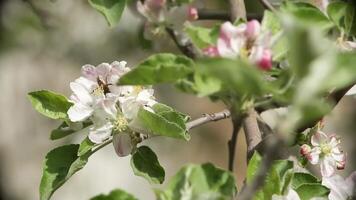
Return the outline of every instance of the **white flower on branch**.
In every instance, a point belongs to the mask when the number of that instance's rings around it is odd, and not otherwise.
[[[267,70],[271,69],[272,65],[272,52],[270,48],[270,37],[269,33],[262,32],[260,23],[256,20],[252,20],[246,23],[242,23],[237,26],[234,25],[229,22],[225,22],[220,29],[220,34],[216,46],[211,46],[205,49],[203,49],[203,53],[208,56],[213,57],[218,56],[228,58],[246,58],[257,65],[260,69]]]
[[[306,144],[301,147],[301,154],[307,158],[311,164],[315,165],[320,163],[321,173],[323,177],[331,177],[335,172],[335,168],[340,170],[345,168],[346,161],[346,157],[344,153],[340,149],[339,144],[340,146],[340,140],[334,135],[329,136],[321,131],[317,131],[311,138],[311,146]]]

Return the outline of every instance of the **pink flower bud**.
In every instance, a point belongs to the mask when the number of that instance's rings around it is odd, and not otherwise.
[[[218,50],[216,46],[210,46],[206,48],[205,48],[202,50],[204,55],[211,57],[215,57],[220,55],[219,54]]]
[[[189,21],[193,21],[197,20],[199,16],[198,17],[198,12],[197,8],[190,6],[188,9],[188,19]]]
[[[260,32],[261,28],[260,23],[256,20],[252,20],[248,22],[247,25],[245,33],[246,37],[250,40],[255,40],[258,36]]]
[[[311,147],[309,145],[305,144],[303,144],[300,149],[300,154],[308,158],[308,154],[309,155],[311,151]]]
[[[263,52],[262,56],[257,60],[257,65],[258,65],[260,69],[268,71],[269,70],[272,68],[272,54],[270,50],[269,49],[265,49]]]
[[[128,155],[132,152],[133,146],[132,144],[130,135],[125,133],[118,133],[120,134],[115,134],[113,137],[113,145],[115,149],[116,154],[120,157],[123,157]]]

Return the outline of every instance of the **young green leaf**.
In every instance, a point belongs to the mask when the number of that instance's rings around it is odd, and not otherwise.
[[[150,112],[143,108],[140,109],[138,113],[138,117],[140,121],[145,127],[148,131],[155,135],[158,135],[188,140],[191,138],[190,137],[186,130],[185,123],[188,118],[182,116],[182,114],[175,111],[166,111],[162,112],[162,107],[157,106],[153,108],[155,112]],[[157,111],[154,109],[158,109]]]
[[[48,200],[58,188],[64,184],[73,174],[84,167],[88,160],[89,154],[80,157],[76,156],[79,148],[79,145],[70,144],[72,145],[69,145],[58,147],[54,149],[47,154],[45,159],[42,177],[40,185],[40,200]]]
[[[283,30],[282,29],[281,22],[278,16],[274,13],[270,11],[266,10],[264,13],[263,19],[261,23],[261,27],[262,31],[266,31],[271,32],[272,35],[274,35],[278,33]]]
[[[345,15],[348,4],[346,2],[338,1],[336,2],[330,2],[327,8],[327,13],[329,17],[339,29],[344,30],[345,28]]]
[[[356,3],[354,1],[350,1],[347,5],[346,12],[345,20],[345,24],[346,34],[350,36],[355,36],[356,34]]]
[[[252,96],[260,96],[266,92],[267,85],[266,81],[262,80],[261,72],[256,67],[252,66],[245,62],[241,60],[235,60],[219,58],[205,58],[197,61],[196,70],[196,79],[197,83],[196,88],[200,95],[205,94],[213,94],[212,91],[219,92],[227,92],[230,94],[243,96],[247,95]],[[205,84],[209,84],[208,88]],[[208,89],[209,87],[214,89]],[[220,89],[220,91],[216,90]]]
[[[219,34],[220,26],[216,26],[212,28],[198,27],[199,26],[188,25],[185,29],[186,33],[188,34],[194,45],[201,49],[206,48],[212,45],[215,45]]]
[[[162,53],[160,54],[152,55],[143,62],[122,77],[120,79],[118,84],[123,85],[150,85],[160,83],[171,83],[175,82],[180,79],[184,78],[193,72],[194,62],[190,59],[184,56],[175,55],[167,53]]]
[[[89,152],[95,145],[96,147],[96,144],[90,141],[90,140],[87,136],[81,143],[78,150],[78,156],[82,156]]]
[[[311,183],[320,183],[316,177],[308,173],[301,173],[297,172],[299,173],[294,173],[294,175],[292,181],[292,187],[293,189],[297,189],[299,187],[304,184]]]
[[[33,107],[40,113],[47,117],[54,119],[66,119],[67,117],[67,112],[70,107],[71,107],[72,103],[69,102],[65,96],[50,91],[44,90],[40,90],[42,91],[29,92],[28,97],[31,102]]]
[[[120,20],[122,14],[124,10],[126,4],[126,0],[88,0],[90,5],[99,12],[104,15],[110,27],[112,27],[116,25]]]
[[[326,187],[318,183],[306,183],[308,184],[303,184],[296,189],[296,191],[298,194],[301,200],[309,200],[315,197],[320,197],[327,198],[330,192],[330,190]]]
[[[135,175],[144,177],[147,180],[151,183],[156,184],[160,183],[161,184],[163,183],[165,176],[165,172],[163,168],[160,164],[156,155],[149,147],[145,146],[140,146],[132,156],[131,159],[131,166],[133,170]]]
[[[77,131],[72,130],[67,124],[66,122],[63,122],[59,127],[51,131],[50,138],[51,140],[55,140],[60,139],[67,136],[72,134],[76,132]]]
[[[209,163],[205,164],[199,165],[188,165],[184,167],[170,180],[166,189],[162,190],[156,189],[155,192],[158,200],[167,200],[190,199],[232,199],[235,195],[237,191],[234,178],[230,172],[217,168],[213,165]]]
[[[116,189],[112,191],[107,195],[102,194],[94,197],[89,200],[139,200],[132,195],[120,189]]]

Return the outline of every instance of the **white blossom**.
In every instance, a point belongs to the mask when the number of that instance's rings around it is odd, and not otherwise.
[[[334,135],[330,136],[327,135],[321,131],[317,131],[311,138],[311,146],[306,144],[301,147],[301,152],[309,161],[312,165],[320,164],[321,173],[323,177],[330,177],[335,173],[335,169],[344,169],[346,162],[346,157],[344,153],[339,149],[340,140],[335,137]]]
[[[323,177],[322,180],[322,184],[330,189],[330,193],[328,197],[329,200],[346,200],[350,197],[354,195],[353,194],[355,187],[355,181],[353,176],[355,176],[356,174],[355,172],[349,176],[346,180],[341,176],[336,174],[332,176],[328,177]]]

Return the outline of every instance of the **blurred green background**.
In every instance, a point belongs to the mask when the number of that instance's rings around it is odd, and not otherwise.
[[[132,9],[126,9],[119,25],[115,28],[109,28],[102,16],[89,6],[86,0],[59,0],[55,1],[35,0],[0,0],[0,137],[0,200],[38,200],[38,188],[41,176],[43,158],[50,149],[65,143],[77,143],[84,137],[80,135],[72,136],[59,141],[49,141],[49,132],[60,124],[35,113],[25,95],[30,91],[45,89],[56,91],[69,96],[70,92],[69,83],[80,75],[80,66],[89,63],[95,65],[116,60],[126,60],[129,66],[133,66],[149,55],[156,52],[178,52],[171,40],[166,36],[160,36],[151,49],[142,49],[139,40],[139,32],[142,22]],[[54,194],[53,200],[74,200],[87,199],[100,193],[106,193],[115,188],[120,188],[132,193],[140,199],[150,200],[155,198],[150,186],[144,179],[134,176],[129,163],[129,157],[121,158],[117,157],[111,144],[90,158],[86,167],[74,176]],[[229,120],[223,120],[200,127],[192,131],[192,139],[188,142],[163,138],[155,138],[144,142],[157,152],[160,162],[166,170],[166,180],[185,164],[211,162],[220,167],[227,168],[227,144],[232,128]],[[355,99],[346,96],[327,119],[326,132],[336,133],[343,136],[344,149],[348,155],[348,164],[344,174],[348,174],[354,167],[355,160],[352,155],[356,153],[354,132],[356,115]],[[183,93],[168,85],[156,86],[156,96],[158,100],[171,106],[196,118],[205,113],[217,112],[225,107],[220,103],[213,103],[205,98],[198,98]],[[243,133],[239,134],[235,166],[235,174],[239,187],[243,182],[246,167],[245,156],[246,150]],[[206,1],[202,0],[195,3],[200,8],[212,8],[227,9],[224,1]],[[261,12],[261,6],[254,1],[248,1],[247,9],[254,12]],[[262,116],[272,125],[279,122],[274,120],[277,112],[273,111]],[[203,22],[207,24],[215,22]]]

